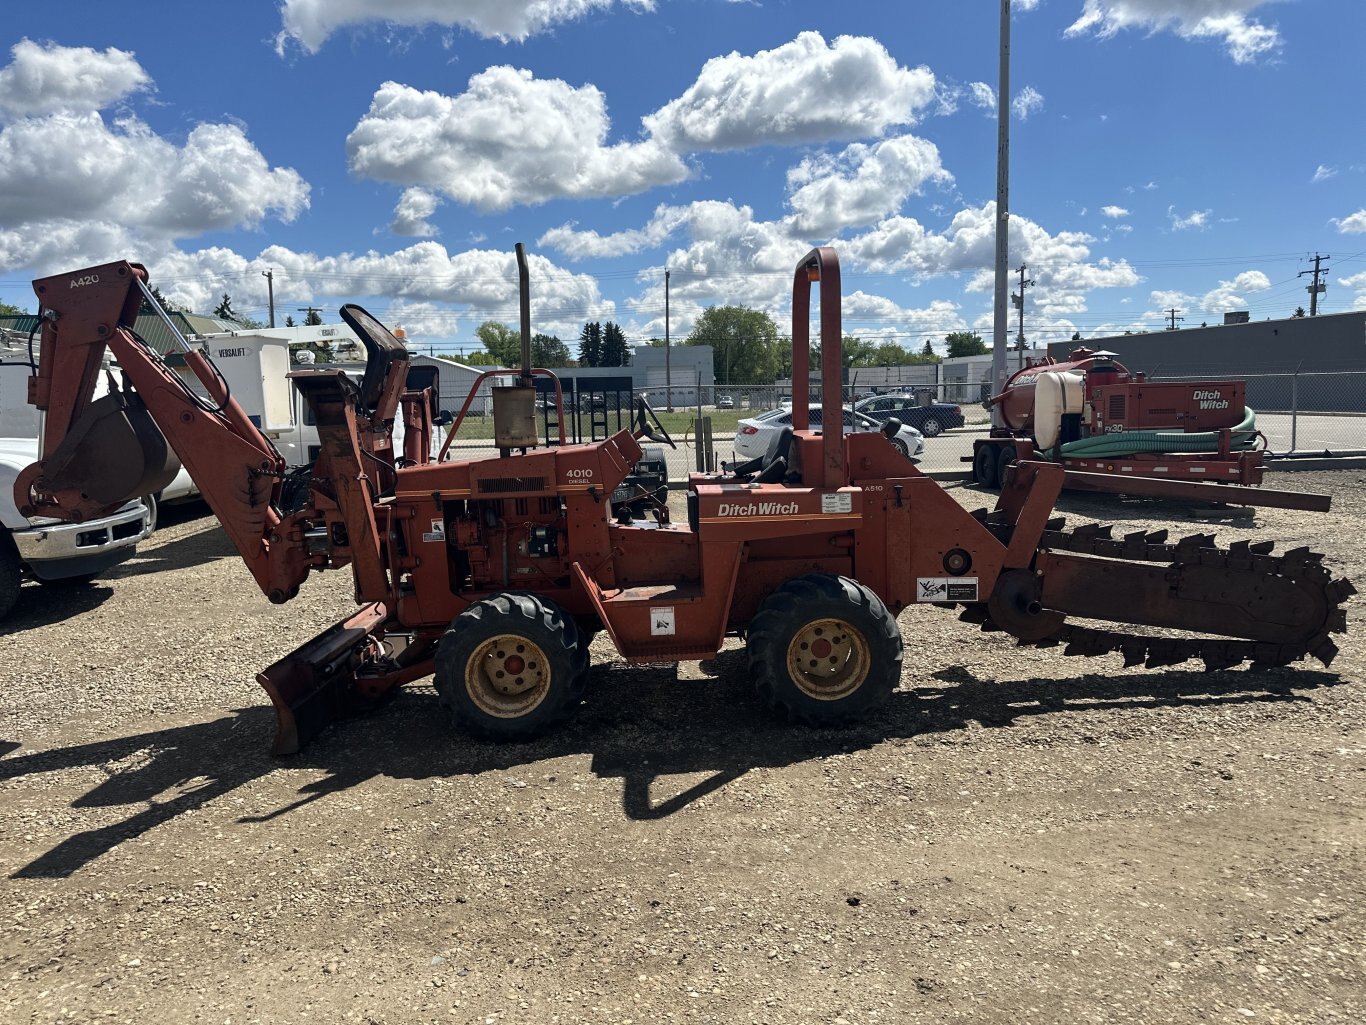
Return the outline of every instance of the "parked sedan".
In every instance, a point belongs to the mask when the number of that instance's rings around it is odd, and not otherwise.
[[[735,437],[735,458],[737,462],[750,460],[766,454],[783,429],[792,425],[791,409],[776,409],[739,421]],[[890,439],[893,447],[907,457],[916,457],[924,451],[924,436],[913,427],[903,424],[897,435]],[[882,425],[872,418],[846,408],[843,412],[845,432],[878,431]],[[819,433],[821,429],[822,408],[814,407],[809,410],[811,430]]]
[[[895,417],[903,423],[915,427],[929,437],[937,436],[946,429],[962,427],[965,423],[960,406],[950,403],[934,402],[924,405],[913,395],[899,394],[870,396],[855,403],[853,408],[881,423],[890,417]]]

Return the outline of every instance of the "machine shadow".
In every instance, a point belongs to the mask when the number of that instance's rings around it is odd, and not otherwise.
[[[72,617],[99,607],[113,595],[113,589],[102,578],[91,583],[57,581],[48,583],[26,582],[22,585],[19,603],[0,625],[0,638],[59,623]],[[112,569],[107,576],[114,576]]]
[[[266,753],[275,723],[269,706],[240,709],[214,720],[85,745],[0,757],[0,781],[84,766],[103,771],[107,777],[71,804],[75,808],[136,807],[129,818],[72,835],[12,874],[14,878],[68,876],[119,845],[271,773],[295,768],[325,775],[300,787],[297,799],[264,815],[239,818],[244,825],[270,820],[378,777],[414,780],[512,769],[564,757],[590,755],[590,770],[601,779],[621,779],[623,814],[632,821],[664,819],[759,767],[780,767],[916,737],[962,730],[974,722],[989,728],[1009,727],[1030,716],[1086,711],[1310,701],[1309,691],[1342,683],[1337,674],[1311,671],[1145,672],[1116,677],[1094,675],[997,684],[957,665],[940,671],[916,689],[898,691],[875,717],[845,729],[810,729],[777,722],[750,696],[741,652],[724,652],[707,666],[718,674],[711,680],[675,681],[672,669],[596,667],[587,702],[576,717],[554,734],[531,742],[504,744],[480,741],[456,734],[434,693],[423,687],[404,692],[369,715],[334,725],[294,759],[278,760]],[[654,793],[673,777],[703,777],[663,796]],[[15,750],[14,741],[0,739],[0,752]]]

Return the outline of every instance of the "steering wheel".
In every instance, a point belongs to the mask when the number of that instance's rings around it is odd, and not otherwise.
[[[677,446],[651,406],[643,393],[637,396],[636,420],[637,436],[653,441],[665,443],[672,449],[676,450]]]

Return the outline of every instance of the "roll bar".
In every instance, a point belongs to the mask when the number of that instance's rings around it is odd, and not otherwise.
[[[811,283],[820,283],[820,332],[822,367],[822,467],[817,480],[804,470],[807,483],[836,489],[846,484],[844,448],[842,436],[843,418],[841,295],[839,258],[832,247],[817,247],[809,252],[798,265],[794,277],[792,306],[793,428],[797,431],[809,431],[810,309]]]

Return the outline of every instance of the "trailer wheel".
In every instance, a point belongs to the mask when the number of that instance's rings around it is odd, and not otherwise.
[[[475,603],[453,621],[441,640],[436,657],[434,686],[460,726],[490,739],[515,740],[536,736],[560,720],[580,703],[588,675],[588,652],[574,621],[553,603],[525,593],[501,593]]]
[[[19,556],[12,540],[6,532],[0,535],[0,619],[5,618],[13,609],[18,602],[20,595],[22,576]]]
[[[900,681],[904,645],[895,618],[872,591],[850,578],[815,573],[788,581],[766,599],[750,624],[747,641],[751,676],[762,700],[786,717],[811,725],[836,725],[857,719],[884,702]]]
[[[973,467],[973,478],[975,483],[987,488],[996,488],[999,483],[999,468],[997,447],[990,444],[983,444],[978,446],[974,454]]]
[[[997,464],[997,482],[1004,487],[1006,480],[1007,471],[1017,460],[1017,453],[1013,445],[1004,445],[1001,450]]]

